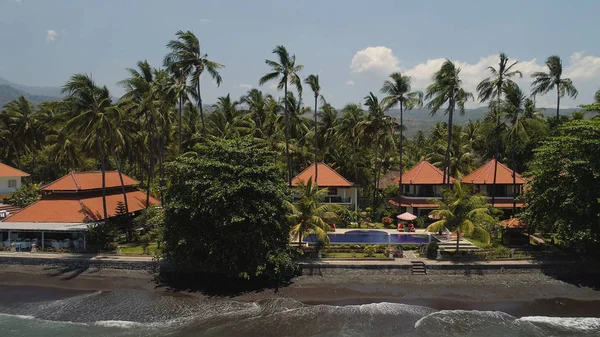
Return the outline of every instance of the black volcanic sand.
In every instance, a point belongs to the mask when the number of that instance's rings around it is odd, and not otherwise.
[[[580,287],[554,279],[541,273],[519,274],[494,274],[470,276],[458,275],[369,275],[367,271],[365,275],[303,276],[294,279],[292,284],[281,288],[250,292],[225,298],[232,300],[249,302],[269,298],[291,298],[306,304],[352,305],[379,302],[393,302],[425,306],[440,310],[489,310],[502,311],[515,316],[560,316],[567,317],[586,316],[600,317],[600,292],[587,287]],[[199,293],[178,292],[157,286],[153,283],[154,276],[146,271],[136,271],[103,269],[69,270],[49,267],[0,265],[0,289],[4,289],[2,301],[32,301],[60,299],[96,291],[108,291],[120,289],[131,289],[155,292],[168,296],[195,297],[209,297]]]

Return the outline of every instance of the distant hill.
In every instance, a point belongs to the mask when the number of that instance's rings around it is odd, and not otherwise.
[[[4,84],[0,84],[0,108],[11,101],[16,99],[21,96],[25,97],[35,105],[36,105],[45,101],[55,101],[60,100],[60,97],[37,95],[26,92],[15,88],[9,85]]]
[[[8,85],[18,90],[28,93],[32,95],[44,96],[53,97],[62,97],[61,88],[57,87],[33,86],[27,86],[12,82],[4,78],[0,77],[0,85]]]

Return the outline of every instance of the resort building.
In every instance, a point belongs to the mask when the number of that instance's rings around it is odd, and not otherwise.
[[[102,186],[102,172],[73,172],[47,185],[42,187],[42,199],[36,202],[0,222],[0,241],[10,248],[11,241],[20,243],[21,248],[30,246],[35,240],[40,248],[48,246],[63,248],[85,248],[85,234],[89,227],[104,221]],[[118,172],[114,171],[105,172],[105,182],[107,213],[108,218],[115,216],[119,205],[124,204],[124,193]],[[129,212],[134,213],[146,208],[146,194],[135,187],[139,182],[122,174]],[[157,199],[150,197],[149,204],[160,204]]]
[[[441,194],[444,187],[443,180],[443,172],[427,161],[422,161],[402,175],[402,191],[401,196],[388,201],[392,206],[401,207],[400,213],[404,212],[408,212],[418,216],[427,215],[433,209],[437,208],[436,204],[429,202],[433,198],[441,199]],[[397,185],[399,182],[399,177],[394,180]],[[454,183],[454,178],[450,177],[450,182]]]
[[[292,186],[296,187],[299,186],[301,181],[306,182],[312,178],[313,184],[316,183],[321,188],[328,188],[328,195],[321,201],[324,203],[331,203],[346,206],[352,210],[357,210],[358,186],[351,182],[350,182],[329,166],[320,162],[319,163],[311,165],[295,177],[292,181]],[[317,180],[314,179],[315,169],[318,169]],[[298,198],[295,195],[295,200]]]
[[[29,177],[30,175],[24,172],[12,167],[2,163],[0,163],[0,199],[1,199],[13,193],[13,192],[21,187],[23,177]]]
[[[513,197],[518,197],[521,193],[525,180],[515,171],[516,195],[513,191],[513,171],[498,160],[497,167],[495,193],[495,200],[494,207],[502,209],[513,209]],[[492,200],[492,193],[494,186],[494,172],[496,159],[492,159],[482,166],[460,180],[464,184],[473,185],[473,193],[480,193],[486,196],[490,204]],[[523,208],[523,202],[516,202],[516,208]]]

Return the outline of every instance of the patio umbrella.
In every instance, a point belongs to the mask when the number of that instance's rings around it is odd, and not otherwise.
[[[406,212],[397,216],[398,219],[407,221],[411,221],[416,219],[418,217],[408,212]]]

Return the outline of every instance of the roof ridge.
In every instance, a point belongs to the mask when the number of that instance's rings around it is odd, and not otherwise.
[[[77,189],[77,191],[80,191],[81,189],[81,187],[78,182],[75,176],[75,171],[72,171],[71,174],[71,176],[73,179]]]
[[[351,182],[344,177],[334,169],[332,167],[328,165],[323,162],[318,162],[323,165],[324,165],[336,174],[346,182],[350,185],[354,185],[355,184]]]

